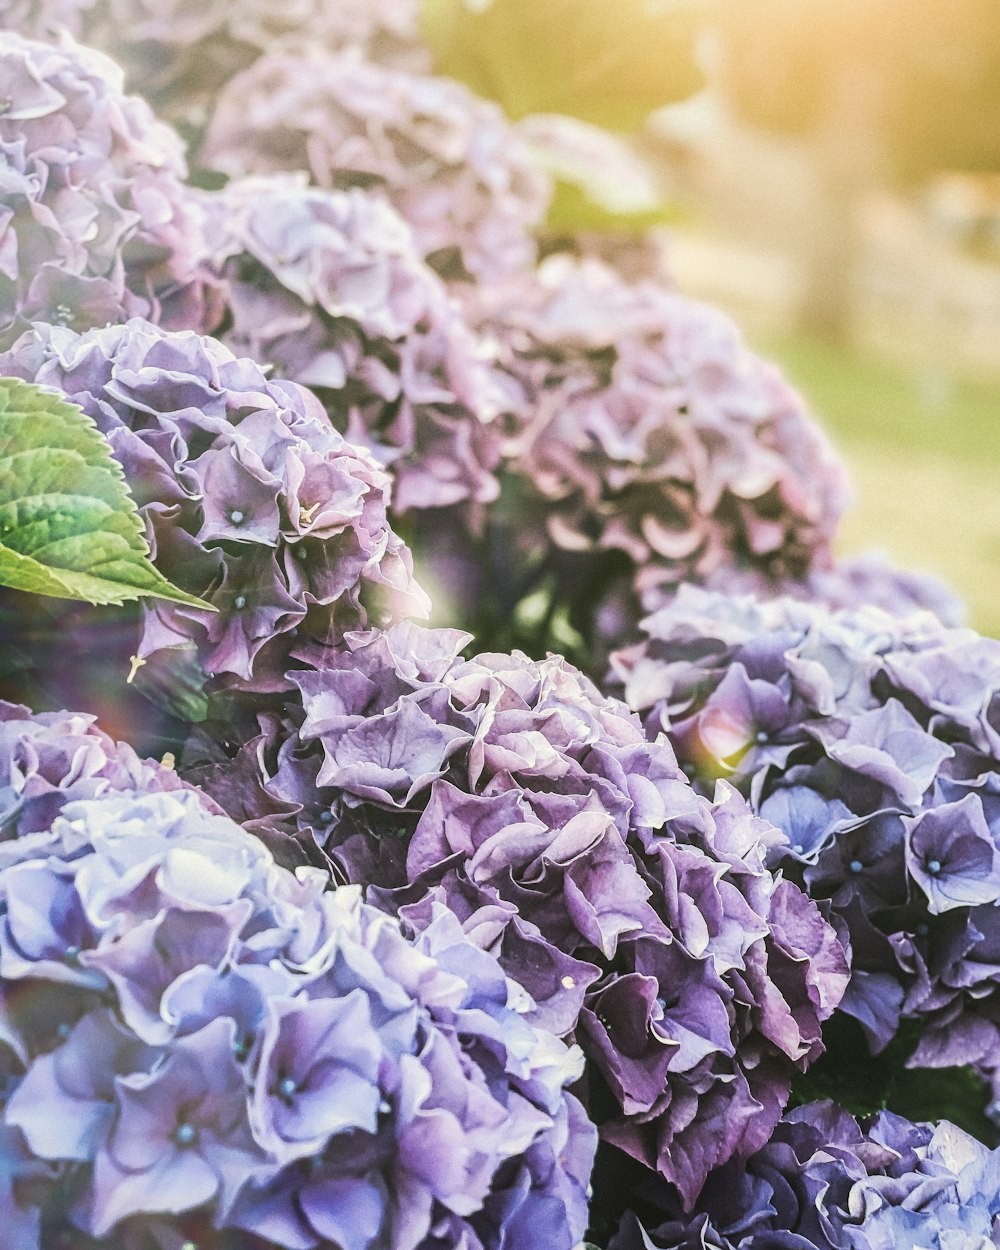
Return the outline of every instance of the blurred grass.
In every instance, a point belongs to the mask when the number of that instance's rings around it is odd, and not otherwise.
[[[803,338],[758,338],[757,348],[782,366],[801,391],[847,463],[856,497],[843,522],[837,549],[844,555],[879,549],[900,566],[930,572],[942,579],[966,602],[969,625],[1000,638],[1000,382],[951,376],[937,369],[896,363],[860,349],[844,348]]]

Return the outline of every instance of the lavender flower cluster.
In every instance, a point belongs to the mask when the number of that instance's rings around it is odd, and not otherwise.
[[[201,214],[184,182],[186,170],[180,142],[168,127],[155,119],[144,101],[123,95],[120,70],[102,55],[71,44],[56,48],[5,32],[0,57],[0,348],[7,348],[33,319],[84,329],[140,314],[167,325],[209,329],[221,313],[217,291],[202,264]]]
[[[992,1151],[947,1121],[936,1127],[913,1123],[886,1111],[864,1127],[830,1102],[806,1105],[782,1119],[768,1145],[741,1170],[728,1169],[713,1179],[692,1215],[681,1212],[666,1191],[653,1192],[645,1219],[630,1211],[607,1250],[828,1250],[945,1250],[946,1246],[981,1250],[1000,1245],[1000,1151]]]
[[[411,226],[419,250],[447,275],[464,273],[489,282],[532,264],[536,253],[531,231],[544,217],[550,191],[548,179],[540,173],[499,109],[451,80],[407,73],[368,62],[349,51],[335,56],[317,50],[264,56],[220,92],[201,152],[204,163],[231,176],[303,170],[321,187],[367,187],[385,195]]]
[[[542,589],[568,619],[584,640],[582,654],[599,649],[603,635],[628,640],[641,613],[638,600],[669,595],[681,581],[725,577],[730,569],[748,569],[755,577],[800,580],[830,563],[829,544],[847,497],[843,469],[799,400],[774,369],[750,353],[726,317],[651,282],[629,283],[597,261],[553,256],[532,273],[463,292],[463,306],[493,359],[506,430],[503,503],[490,513],[494,541],[461,543],[445,535],[477,596],[476,568],[490,567],[494,582],[516,586],[497,614],[509,616],[520,597]],[[493,567],[498,557],[515,568]]]
[[[291,675],[303,698],[297,722],[267,716],[234,757],[217,746],[187,758],[188,775],[248,826],[302,839],[307,856],[321,851],[336,878],[365,883],[371,899],[419,926],[440,902],[457,914],[536,1001],[536,1018],[561,1035],[574,1029],[591,1065],[590,1080],[611,1096],[601,1135],[668,1178],[690,1202],[713,1168],[764,1144],[787,1099],[791,1075],[822,1051],[821,1024],[835,1009],[848,979],[844,952],[833,930],[799,889],[766,870],[764,853],[781,836],[726,787],[712,804],[693,794],[667,745],[646,743],[637,720],[558,657],[539,664],[520,654],[458,658],[465,635],[406,624],[385,631],[350,634],[338,651],[296,650],[300,662],[323,664]]]
[[[824,552],[846,500],[843,472],[820,431],[775,369],[747,351],[735,326],[724,315],[651,283],[628,284],[596,260],[577,262],[558,255],[543,263],[536,274],[485,289],[471,316],[496,345],[497,363],[507,383],[508,407],[517,430],[516,469],[532,485],[548,540],[569,550],[623,549],[636,567],[639,588],[697,578],[741,559],[792,575],[806,571],[816,551]]]
[[[912,1065],[995,1067],[1000,1028],[1000,987],[990,952],[1000,938],[1000,805],[998,710],[1000,698],[1000,644],[965,630],[948,630],[927,613],[901,622],[873,609],[829,614],[816,606],[782,599],[767,604],[687,587],[665,608],[645,621],[646,641],[617,655],[613,666],[629,705],[641,712],[650,735],[668,732],[689,775],[705,789],[722,775],[749,797],[754,810],[780,827],[786,839],[771,860],[803,883],[812,897],[827,900],[851,939],[853,980],[841,1007],[860,1021],[876,1051],[888,1044],[904,1017],[918,1017],[926,1026]]]
[[[4,1244],[32,1250],[67,1244],[124,1247],[179,1245],[191,1228],[243,1230],[240,1245],[300,1250],[332,1243],[354,1250],[529,1247],[540,1230],[552,1246],[572,1250],[583,1234],[595,1134],[566,1086],[580,1074],[580,1055],[525,1020],[526,996],[506,981],[495,960],[466,941],[456,918],[440,908],[413,941],[388,916],[362,904],[357,888],[329,892],[325,873],[279,869],[260,842],[208,808],[194,791],[106,793],[144,780],[134,761],[73,718],[29,722],[16,714],[3,723],[3,769],[27,791],[43,769],[56,779],[73,756],[80,776],[62,776],[61,809],[41,821],[38,792],[29,829],[0,845],[0,1041],[6,1078],[2,1102]]]
[[[347,629],[427,611],[425,598],[413,581],[409,554],[386,520],[388,479],[375,462],[334,430],[315,396],[292,383],[271,382],[257,364],[236,357],[217,341],[192,333],[168,332],[137,319],[80,335],[67,328],[37,326],[0,358],[0,371],[58,389],[93,417],[122,465],[147,529],[157,565],[168,578],[217,607],[215,614],[157,602],[146,605],[134,655],[146,661],[165,649],[195,647],[202,670],[227,685],[251,684],[255,690],[283,690],[289,639],[302,633],[333,642]]]
[[[500,439],[493,420],[499,403],[491,377],[478,355],[476,342],[439,278],[421,261],[406,223],[385,202],[361,191],[326,191],[310,187],[297,177],[243,179],[204,201],[209,217],[209,256],[227,291],[227,323],[220,337],[236,352],[275,368],[279,376],[307,385],[321,395],[334,422],[354,444],[367,447],[392,473],[394,513],[488,504],[496,497]]]

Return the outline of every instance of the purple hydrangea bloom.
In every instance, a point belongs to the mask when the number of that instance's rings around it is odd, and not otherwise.
[[[344,630],[426,610],[426,598],[413,582],[410,554],[387,522],[388,478],[366,451],[353,447],[332,427],[318,399],[294,383],[270,382],[259,366],[236,357],[220,343],[193,333],[170,333],[137,319],[80,336],[67,328],[37,327],[0,358],[0,371],[53,387],[88,411],[107,436],[145,520],[155,563],[170,580],[215,605],[216,613],[146,601],[134,654],[155,669],[158,657],[194,648],[200,668],[220,684],[262,691],[285,689],[288,646],[293,637],[339,638]],[[119,656],[118,686],[124,685],[129,653]],[[25,646],[31,647],[31,603],[26,605]]]
[[[418,248],[447,274],[464,270],[479,279],[490,280],[532,264],[536,252],[530,230],[543,220],[550,187],[498,107],[476,97],[462,85],[447,79],[412,74],[366,62],[349,52],[334,57],[318,49],[266,55],[223,88],[201,152],[205,163],[230,175],[306,170],[323,187],[378,186],[411,226]]]
[[[651,737],[667,731],[689,775],[707,792],[723,776],[747,795],[755,811],[778,826],[786,838],[770,860],[803,883],[812,897],[829,900],[853,947],[853,982],[841,1006],[862,1024],[875,1050],[887,1045],[903,1017],[919,1018],[926,1026],[912,1065],[993,1067],[1000,1034],[1000,998],[995,956],[1000,924],[1000,771],[997,709],[1000,705],[1000,644],[967,630],[947,629],[926,612],[900,621],[872,608],[834,613],[784,598],[767,603],[687,587],[644,623],[647,640],[616,655],[613,668],[628,703],[642,714]]]
[[[120,71],[105,57],[67,41],[56,48],[7,33],[0,51],[0,276],[0,348],[7,348],[31,321],[47,321],[83,329],[140,314],[164,324],[210,330],[221,313],[215,285],[201,265],[203,248],[201,213],[183,182],[186,172],[180,141],[170,128],[156,120],[143,100],[123,95]]]
[[[394,512],[483,505],[495,499],[499,488],[492,471],[499,460],[499,433],[492,422],[497,403],[489,373],[477,356],[477,345],[439,277],[421,261],[405,223],[383,200],[357,189],[344,192],[318,190],[295,177],[247,178],[204,200],[210,216],[209,242],[212,265],[225,281],[229,317],[221,337],[235,352],[274,367],[278,376],[306,384],[322,396],[332,419],[352,442],[368,447],[393,475]]]
[[[235,753],[206,734],[188,752],[185,773],[283,852],[326,861],[335,877],[367,884],[370,898],[420,928],[443,901],[535,1000],[534,1018],[561,1035],[574,1031],[590,1062],[590,1083],[606,1139],[668,1178],[692,1202],[709,1171],[764,1144],[787,1099],[791,1076],[822,1051],[821,1024],[833,1011],[848,980],[844,953],[836,934],[798,887],[769,873],[763,859],[777,833],[726,786],[712,804],[693,793],[666,743],[646,743],[638,720],[557,656],[537,664],[520,653],[458,658],[468,635],[407,625],[348,635],[340,648],[298,647],[300,707],[245,728],[244,746]],[[234,734],[232,723],[219,726],[218,739]]]
[[[775,369],[749,352],[729,319],[654,282],[629,282],[599,262],[554,255],[533,272],[501,282],[456,290],[494,368],[505,434],[501,500],[488,511],[483,536],[424,527],[422,559],[458,605],[457,617],[485,636],[493,619],[513,623],[507,637],[540,654],[553,645],[599,675],[608,649],[636,638],[641,599],[661,600],[687,579],[703,582],[738,567],[764,579],[802,579],[830,564],[829,545],[847,497],[843,470],[821,432]]]
[[[609,1250],[850,1250],[945,1250],[950,1247],[984,1250],[1000,1244],[1000,1155],[952,1124],[916,1124],[886,1111],[862,1125],[831,1102],[804,1105],[781,1120],[770,1142],[740,1170],[727,1169],[711,1180],[693,1214],[685,1215],[667,1191],[647,1189],[643,1215],[628,1212],[607,1244]]]
[[[581,1056],[526,1019],[530,1002],[490,956],[466,939],[458,919],[440,907],[413,939],[393,919],[363,903],[356,886],[330,892],[324,871],[280,869],[262,843],[207,807],[190,789],[171,793],[135,792],[69,801],[47,827],[0,859],[0,1043],[14,1073],[2,1097],[2,1149],[10,1152],[1,1202],[25,1250],[65,1243],[39,1239],[38,1228],[57,1229],[89,1247],[180,1246],[200,1219],[210,1246],[243,1245],[302,1250],[333,1243],[356,1250],[529,1249],[532,1228],[542,1226],[558,1250],[572,1250],[583,1235],[595,1133],[566,1087],[580,1075]]]
[[[481,292],[470,313],[492,343],[518,433],[514,468],[530,483],[535,499],[534,522],[550,544],[569,550],[623,550],[637,570],[637,588],[704,577],[721,566],[745,560],[773,572],[797,575],[807,570],[816,553],[824,554],[845,501],[844,473],[821,433],[775,369],[748,352],[733,324],[720,314],[653,283],[629,284],[597,261],[575,262],[558,255],[542,265],[536,274]]]

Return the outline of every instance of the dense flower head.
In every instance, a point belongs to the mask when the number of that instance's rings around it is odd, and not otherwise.
[[[477,356],[477,344],[439,277],[420,258],[407,225],[384,200],[358,189],[340,192],[310,188],[303,177],[289,176],[245,178],[206,198],[211,263],[226,285],[228,316],[222,338],[233,350],[275,370],[276,375],[305,384],[320,393],[333,420],[353,443],[368,447],[392,474],[394,512],[490,502],[499,490],[492,471],[499,458],[499,434],[491,423],[497,401],[489,372]]]
[[[507,981],[495,960],[466,940],[457,919],[441,907],[412,941],[387,915],[362,903],[357,887],[328,891],[326,873],[279,868],[262,844],[188,791],[171,794],[137,792],[69,802],[25,851],[16,840],[0,846],[0,1041],[10,1076],[2,1100],[3,1148],[15,1161],[4,1169],[4,1208],[32,1250],[49,1250],[52,1229],[80,1229],[102,1246],[139,1245],[150,1227],[173,1226],[180,1246],[187,1213],[201,1214],[209,1228],[247,1231],[258,1245],[303,1250],[332,1243],[358,1250],[472,1250],[531,1245],[531,1229],[545,1228],[549,1244],[571,1250],[583,1233],[595,1133],[566,1087],[579,1075],[580,1054],[526,1021],[526,995]]]
[[[627,1214],[607,1250],[827,1250],[984,1250],[1000,1245],[1000,1151],[993,1151],[951,1123],[917,1124],[886,1111],[861,1124],[829,1101],[802,1106],[781,1120],[770,1142],[739,1171],[729,1167],[710,1182],[694,1215],[683,1215],[666,1191],[652,1192],[648,1211]]]
[[[196,647],[201,670],[227,684],[250,685],[254,690],[283,689],[289,640],[302,635],[335,641],[344,630],[426,610],[426,600],[413,581],[409,552],[387,523],[388,477],[366,452],[347,443],[331,425],[317,398],[294,383],[269,381],[262,369],[214,340],[192,333],[168,332],[137,319],[80,335],[66,328],[37,327],[0,358],[0,370],[57,389],[91,415],[107,437],[144,518],[156,566],[173,582],[217,607],[216,613],[147,601],[135,655],[146,662],[165,650]]]
[[[652,281],[629,282],[599,261],[552,254],[532,275],[455,291],[494,368],[504,434],[500,500],[488,510],[481,533],[424,525],[420,553],[453,617],[480,635],[542,655],[553,646],[600,678],[609,650],[637,638],[644,605],[659,606],[684,582],[749,578],[771,587],[784,582],[807,587],[832,566],[830,546],[846,497],[845,474],[822,434],[775,369],[749,352],[729,319]]]
[[[530,230],[543,219],[550,188],[496,105],[479,99],[456,81],[409,73],[366,62],[351,52],[333,56],[318,50],[268,54],[230,82],[220,94],[201,154],[205,163],[230,175],[306,170],[324,187],[368,186],[384,193],[411,226],[419,250],[448,275],[464,271],[486,281],[531,264],[536,253]]]
[[[775,368],[749,353],[734,325],[723,315],[652,282],[628,283],[598,261],[552,256],[533,274],[470,296],[470,316],[493,348],[515,434],[510,467],[529,485],[534,523],[548,544],[571,551],[623,551],[635,568],[637,590],[705,577],[723,565],[747,563],[777,575],[798,576],[825,553],[845,501],[844,473],[821,433]]]
[[[591,1105],[610,1107],[599,1115],[604,1138],[668,1177],[691,1202],[711,1169],[763,1145],[787,1098],[791,1075],[821,1052],[820,1025],[834,1010],[847,980],[844,952],[835,934],[801,890],[767,871],[762,858],[777,833],[727,787],[711,803],[693,794],[666,743],[646,743],[638,720],[557,656],[538,663],[519,653],[459,658],[467,635],[404,623],[389,630],[351,633],[339,649],[297,648],[300,710],[262,719],[237,753],[203,745],[189,753],[183,772],[276,847],[328,860],[336,878],[366,884],[371,900],[420,927],[443,901],[535,1000],[535,1017],[560,1035],[574,1030],[590,1061]]]
[[[854,976],[842,1007],[859,1021],[878,1050],[894,1036],[902,1016],[926,1021],[913,1066],[996,1066],[1000,1013],[995,951],[1000,938],[1000,721],[1000,644],[967,630],[947,629],[927,612],[899,621],[873,608],[835,613],[786,599],[766,603],[688,587],[644,623],[647,640],[618,654],[613,664],[628,704],[643,714],[650,735],[668,732],[689,775],[706,790],[722,775],[746,794],[756,812],[779,827],[785,836],[771,860],[803,883],[812,897],[828,901],[851,937]]]
[[[107,58],[66,40],[57,48],[6,33],[0,55],[0,349],[7,348],[32,321],[46,321],[82,329],[140,314],[167,325],[210,329],[219,315],[216,289],[201,266],[201,215],[183,181],[186,170],[180,141],[171,129],[155,119],[144,101],[123,94],[120,71]]]

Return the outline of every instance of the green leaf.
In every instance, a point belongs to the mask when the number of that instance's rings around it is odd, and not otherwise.
[[[714,0],[466,0],[423,0],[423,32],[434,57],[436,71],[462,80],[479,94],[497,101],[515,119],[535,113],[561,113],[622,133],[639,130],[651,112],[694,94],[705,84],[695,45]]]
[[[143,526],[119,464],[90,416],[53,392],[14,378],[0,378],[0,586],[61,598],[116,605],[147,595],[214,612],[212,606],[172,585],[151,563]]]

